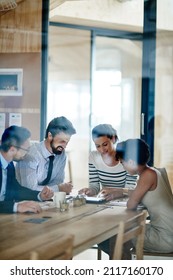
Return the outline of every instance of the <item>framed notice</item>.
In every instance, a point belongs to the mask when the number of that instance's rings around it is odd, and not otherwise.
[[[23,69],[16,69],[10,68],[4,69],[0,68],[0,96],[22,96],[22,92],[23,74]]]
[[[9,126],[14,125],[21,126],[22,124],[22,120],[21,113],[10,113],[9,116]]]

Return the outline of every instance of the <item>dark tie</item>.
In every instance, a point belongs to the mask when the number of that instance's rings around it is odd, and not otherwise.
[[[53,166],[54,155],[50,155],[52,156],[49,156],[49,164],[47,176],[44,180],[44,181],[39,184],[42,185],[47,185],[51,177]]]

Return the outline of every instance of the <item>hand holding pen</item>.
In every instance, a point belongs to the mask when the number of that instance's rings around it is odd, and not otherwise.
[[[80,194],[90,196],[95,196],[96,194],[95,190],[94,190],[91,188],[81,188],[83,189],[79,190],[78,194]]]
[[[106,201],[108,201],[123,197],[123,189],[121,188],[103,188],[99,194],[98,195],[99,198],[100,196],[105,198]]]

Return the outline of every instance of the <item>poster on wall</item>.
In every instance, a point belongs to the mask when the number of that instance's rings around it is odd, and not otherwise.
[[[9,116],[9,126],[14,125],[21,126],[22,125],[21,114],[22,113],[10,113]]]
[[[5,129],[5,113],[0,113],[0,140],[1,138],[1,137]]]

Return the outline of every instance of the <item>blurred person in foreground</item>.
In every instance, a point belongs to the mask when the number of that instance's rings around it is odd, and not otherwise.
[[[165,253],[169,253],[173,251],[173,197],[171,189],[161,172],[156,168],[148,166],[148,164],[150,157],[150,152],[148,144],[141,139],[128,139],[128,140],[118,143],[116,150],[117,151],[116,156],[120,161],[124,167],[131,175],[138,174],[139,176],[135,190],[126,190],[128,198],[127,203],[127,210],[136,210],[139,204],[141,204],[147,209],[149,217],[149,223],[146,224],[144,242],[144,250],[151,252]],[[135,240],[130,244],[124,244],[124,259],[131,259],[130,249],[135,245]],[[107,239],[107,249],[105,250],[111,258],[111,248],[110,248]],[[106,247],[104,243],[104,250]]]
[[[53,197],[53,193],[48,187],[44,187],[44,189],[40,192],[27,189],[19,184],[15,176],[15,170],[14,166],[13,161],[20,162],[29,150],[30,146],[30,131],[26,128],[13,125],[5,129],[1,139],[0,148],[0,213],[11,213],[18,212],[22,213],[27,212],[32,212],[36,213],[41,212],[41,207],[36,201],[40,201],[49,200]]]
[[[173,252],[173,196],[170,189],[166,186],[166,182],[158,169],[148,166],[147,164],[150,158],[150,152],[149,147],[147,143],[141,139],[129,139],[126,141],[122,142],[117,145],[117,156],[126,170],[131,174],[139,174],[139,179],[136,187],[133,191],[129,191],[129,198],[127,202],[127,209],[136,210],[139,204],[142,203],[147,210],[150,218],[150,222],[146,224],[144,243],[144,249],[151,252],[166,253]]]
[[[16,166],[16,176],[18,181],[24,186],[33,190],[41,191],[45,185],[49,186],[54,192],[62,191],[68,194],[72,191],[73,186],[71,182],[64,182],[65,176],[65,168],[67,156],[65,150],[72,136],[77,132],[71,123],[66,117],[62,116],[53,119],[48,125],[46,131],[45,135],[45,139],[41,142],[32,144],[29,151],[22,161],[19,162]],[[46,180],[48,172],[49,166],[50,158],[53,158],[53,163],[51,175],[49,179],[50,180]]]

